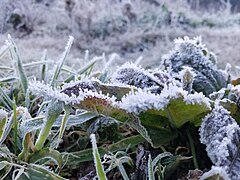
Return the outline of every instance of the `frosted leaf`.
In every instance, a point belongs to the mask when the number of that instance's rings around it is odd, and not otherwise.
[[[115,72],[112,77],[112,82],[117,82],[125,84],[134,86],[142,89],[147,88],[154,86],[156,87],[157,85],[159,88],[159,92],[160,92],[164,85],[166,76],[165,77],[160,75],[160,72],[155,76],[148,71],[136,66],[132,63],[126,63]]]
[[[175,42],[175,47],[173,51],[166,55],[162,57],[162,67],[168,70],[172,75],[177,74],[182,70],[183,66],[187,66],[192,68],[196,75],[193,82],[193,89],[199,92],[203,92],[206,96],[213,92],[217,91],[223,87],[226,87],[227,83],[227,79],[226,79],[224,74],[217,69],[216,65],[211,58],[213,55],[205,47],[201,42],[201,38],[190,39],[186,37],[182,39],[177,39]]]
[[[239,179],[240,177],[239,173],[240,159],[239,144],[240,146],[240,129],[238,125],[234,119],[230,116],[230,112],[223,108],[222,106],[216,105],[212,112],[205,117],[200,128],[200,141],[207,146],[206,150],[211,161],[217,166],[226,167],[226,171],[232,179]]]
[[[4,120],[2,119],[7,118],[8,113],[4,110],[2,109],[0,109],[0,120]]]
[[[140,90],[136,92],[131,93],[123,98],[121,104],[120,102],[120,107],[123,109],[127,110],[129,112],[133,112],[137,114],[138,114],[149,109],[162,110],[168,105],[170,100],[175,99],[182,97],[184,102],[187,104],[206,104],[206,106],[210,109],[211,109],[210,104],[208,98],[207,98],[201,93],[188,94],[188,92],[183,90],[182,87],[179,87],[175,85],[169,84],[170,85],[165,85],[161,93],[162,94],[153,94],[149,92]]]
[[[214,100],[218,99],[220,100],[226,98],[234,102],[237,102],[238,98],[240,95],[240,85],[236,85],[236,86],[229,84],[228,84],[226,88],[223,88],[216,92],[214,92],[208,96],[210,97],[210,98]]]
[[[93,91],[89,88],[89,89],[84,87],[88,87],[88,84],[84,83],[82,84],[84,85],[81,89],[80,85],[78,90],[77,87],[73,87],[73,89],[72,89],[69,87],[65,92],[64,90],[62,91],[59,89],[54,89],[49,85],[47,85],[37,81],[33,81],[29,83],[29,90],[34,94],[38,96],[42,96],[51,100],[56,100],[64,102],[66,104],[78,104],[88,97],[95,97],[101,99],[103,99],[110,102],[115,102],[115,97],[112,96],[111,98],[107,95],[102,94],[101,92],[97,92]],[[65,93],[66,91],[66,95]]]
[[[230,180],[230,179],[227,173],[226,174],[226,169],[222,167],[213,166],[210,171],[204,173],[200,178],[200,180],[204,180],[214,176],[218,176],[219,178],[219,180]]]

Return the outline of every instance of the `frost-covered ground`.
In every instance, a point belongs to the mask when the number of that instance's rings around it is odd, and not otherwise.
[[[2,0],[0,4],[0,44],[3,45],[8,33],[13,36],[20,50],[24,62],[35,61],[39,61],[43,53],[44,49],[48,49],[48,57],[53,60],[57,60],[63,50],[69,35],[75,36],[75,41],[69,57],[69,64],[72,65],[83,62],[80,59],[84,57],[85,50],[89,50],[91,56],[100,55],[105,52],[107,57],[111,53],[117,52],[122,58],[121,63],[131,60],[134,61],[142,56],[142,63],[145,67],[158,65],[162,56],[172,49],[173,45],[172,41],[176,38],[186,36],[192,37],[197,36],[201,36],[208,49],[214,52],[218,58],[218,63],[223,69],[227,62],[238,66],[240,48],[239,44],[240,40],[240,14],[230,14],[231,7],[225,3],[218,5],[218,11],[208,10],[201,8],[196,8],[193,11],[188,3],[183,0],[169,0],[164,2],[159,0],[143,0],[139,1],[135,0],[104,0],[90,1],[64,0],[60,1],[54,0],[24,0],[20,1],[16,0]],[[0,62],[7,63],[3,57]]]

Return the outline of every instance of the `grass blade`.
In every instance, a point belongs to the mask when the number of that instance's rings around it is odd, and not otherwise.
[[[96,139],[95,134],[91,134],[90,136],[92,144],[93,155],[94,159],[95,166],[98,178],[100,179],[98,180],[107,180],[106,175],[103,168],[100,157],[97,146],[96,141]]]
[[[70,75],[67,79],[64,80],[65,83],[67,83],[75,79],[74,78],[74,77],[79,74],[82,74],[86,72],[92,67],[93,67],[95,63],[101,59],[103,58],[100,57],[95,57],[90,61],[86,64],[86,65],[81,68],[80,67],[80,71],[79,69],[76,74],[74,74]]]
[[[2,78],[1,77],[0,82],[5,83],[3,82],[7,83],[5,82],[10,82],[16,80],[18,80],[18,78],[14,76],[10,76],[8,77]]]
[[[0,93],[4,102],[10,106],[12,109],[13,105],[13,102],[10,97],[6,94],[2,88],[0,86]]]
[[[74,39],[72,36],[70,36],[67,44],[65,48],[65,51],[63,53],[59,63],[55,70],[55,71],[50,83],[50,84],[53,88],[57,80],[62,69],[62,68],[67,56],[68,55]]]
[[[152,161],[151,154],[149,154],[148,163],[148,180],[155,180],[153,168],[154,167]]]
[[[10,44],[6,43],[5,45],[0,48],[0,57],[4,55],[6,53],[10,46]]]
[[[13,60],[16,61],[16,68],[17,68],[16,70],[19,76],[22,87],[24,91],[24,93],[26,93],[28,86],[28,82],[23,66],[19,53],[17,47],[15,43],[10,35],[8,35],[8,39],[11,44],[12,44],[12,48],[10,48],[10,52],[11,52]],[[13,56],[15,54],[16,57]]]

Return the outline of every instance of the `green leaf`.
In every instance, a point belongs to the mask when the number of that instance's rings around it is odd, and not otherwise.
[[[63,104],[62,102],[54,101],[50,103],[46,113],[44,123],[39,135],[36,141],[35,146],[36,150],[40,150],[43,147],[46,140],[47,139],[53,125],[56,120],[60,115],[62,112],[63,108]]]
[[[1,109],[0,110],[0,138],[1,138],[6,127],[7,123],[7,112]]]
[[[205,104],[204,103],[198,104],[197,103],[193,104],[186,104],[182,97],[180,97],[176,99],[171,99],[169,103],[165,109],[163,110],[155,111],[157,110],[151,110],[144,112],[140,113],[140,118],[143,125],[152,125],[150,124],[156,123],[156,125],[154,124],[154,127],[157,126],[157,127],[163,125],[161,124],[166,124],[166,119],[163,118],[167,118],[173,127],[179,128],[188,121],[196,126],[198,126],[201,124],[201,120],[204,116],[210,112],[210,111],[209,107]],[[155,116],[155,117],[149,119],[153,120],[151,122],[147,122],[147,118],[146,117],[150,116]],[[159,118],[155,118],[158,114]],[[148,113],[145,116],[144,113]],[[158,121],[160,121],[161,122],[156,122]]]
[[[5,93],[3,89],[0,87],[0,93],[5,103],[9,105],[9,107],[10,105],[12,109],[13,106],[13,102],[9,96],[8,97],[7,93]]]
[[[98,93],[101,93],[110,97],[112,97],[112,96],[117,98],[117,100],[121,100],[121,98],[130,92],[137,89],[127,86],[122,86],[110,85],[101,83],[98,81],[93,81],[87,82],[83,81],[71,87],[69,87],[61,91],[61,92],[70,96],[72,96],[72,94],[76,94],[74,95],[79,96],[80,91],[76,91],[76,89],[89,90],[91,90]]]
[[[119,141],[106,147],[98,147],[98,150],[101,157],[103,157],[103,155],[108,153],[109,152],[113,153],[118,151],[120,150],[124,150],[128,148],[131,148],[141,143],[145,142],[145,140],[142,136],[138,135],[134,136],[132,136]],[[71,166],[72,168],[77,167],[78,167],[79,163],[93,160],[92,149],[86,149],[81,151],[70,153],[62,153],[63,158],[66,163],[67,166]]]
[[[59,168],[61,168],[63,164],[63,160],[61,154],[56,150],[54,150],[50,148],[44,148],[39,151],[37,151],[33,153],[29,156],[29,163],[35,163],[41,161],[43,159],[49,159],[53,160],[57,164]]]
[[[14,76],[7,76],[9,77],[2,78],[1,77],[0,82],[4,83],[8,82],[12,82],[13,81],[18,80],[18,78]]]
[[[155,178],[153,168],[152,159],[150,154],[149,153],[148,164],[148,180],[155,180]]]
[[[232,101],[228,100],[229,99],[226,99],[219,101],[219,104],[229,111],[230,111],[232,117],[236,120],[239,125],[240,123],[240,110],[237,104]]]
[[[65,83],[69,83],[70,81],[74,80],[74,77],[79,74],[82,74],[89,70],[90,68],[94,66],[95,63],[101,59],[102,58],[94,58],[90,61],[84,66],[78,70],[76,74],[72,75],[71,75],[65,80],[64,81]]]
[[[71,47],[74,39],[72,36],[70,36],[67,44],[65,48],[65,50],[62,55],[59,63],[56,68],[53,76],[50,83],[50,84],[53,88],[59,76],[62,69],[64,63],[68,54],[69,54],[70,50]]]
[[[11,130],[14,123],[14,118],[12,115],[11,118],[8,119],[7,124],[6,124],[2,133],[2,136],[0,138],[0,145],[2,145],[2,144],[5,140],[9,134]]]
[[[0,179],[5,179],[5,178],[10,172],[12,168],[12,156],[14,156],[9,150],[6,146],[0,146]]]
[[[50,171],[50,170],[42,166],[34,164],[29,164],[26,168],[25,172],[24,172],[19,179],[24,180],[41,180],[39,179],[44,180],[66,180],[66,179],[61,177],[55,173]]]
[[[27,91],[28,86],[28,82],[27,77],[24,70],[22,61],[19,54],[17,47],[15,43],[11,37],[12,36],[8,35],[8,39],[11,44],[12,44],[12,48],[10,48],[10,52],[12,56],[12,58],[15,62],[16,60],[16,68],[17,68],[16,70],[19,76],[20,80],[24,93]]]
[[[95,167],[99,180],[107,180],[106,175],[104,171],[104,170],[100,157],[97,146],[96,141],[96,139],[95,134],[91,134],[90,136],[92,144],[92,148],[94,160]]]

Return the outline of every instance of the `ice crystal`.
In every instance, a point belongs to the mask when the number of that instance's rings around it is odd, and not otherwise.
[[[227,85],[227,80],[222,72],[217,69],[215,62],[211,59],[213,55],[209,52],[201,42],[201,38],[190,39],[186,37],[182,39],[177,39],[175,42],[175,49],[168,54],[162,57],[162,68],[166,69],[173,75],[178,74],[182,70],[183,66],[187,66],[191,67],[196,74],[196,77],[194,78],[193,87],[197,92],[203,92],[206,96],[213,92],[218,90]]]
[[[191,67],[188,67],[184,66],[182,71],[179,72],[182,84],[184,90],[186,90],[190,93],[191,92],[194,78],[196,75],[195,71],[194,73]]]
[[[0,120],[4,120],[2,119],[7,118],[8,113],[4,110],[2,109],[0,109]]]
[[[230,112],[223,108],[222,106],[216,105],[215,109],[209,114],[204,118],[202,124],[200,128],[200,141],[207,146],[206,150],[211,161],[217,166],[226,168],[226,171],[232,179],[240,179],[238,168],[240,165],[240,155],[239,151],[240,137],[240,129],[238,125],[234,119],[230,116]]]
[[[150,92],[142,90],[138,90],[137,92],[133,92],[123,98],[121,104],[120,102],[120,107],[128,111],[129,112],[133,112],[137,114],[138,114],[149,109],[163,110],[169,103],[170,99],[176,99],[182,97],[184,102],[187,104],[200,104],[204,103],[210,110],[210,104],[208,98],[205,97],[202,93],[198,93],[190,94],[186,91],[182,89],[183,88],[172,84],[168,84],[170,85],[165,85],[161,93],[162,94],[154,94]]]
[[[112,81],[114,82],[118,82],[123,84],[132,85],[136,87],[144,89],[144,88],[148,88],[154,86],[156,87],[157,86],[161,89],[162,89],[164,84],[164,80],[159,74],[156,76],[155,76],[148,71],[136,66],[132,63],[126,63],[115,72],[112,77]]]
[[[240,85],[236,85],[236,86],[229,84],[228,84],[226,88],[223,88],[216,92],[214,92],[208,96],[213,100],[217,99],[222,100],[220,99],[227,98],[229,100],[234,101],[232,102],[237,102],[238,98],[240,95]]]
[[[33,81],[29,83],[29,88],[32,93],[38,96],[42,96],[51,100],[56,100],[64,102],[66,104],[78,104],[86,98],[89,97],[96,97],[102,99],[104,99],[110,102],[115,102],[115,97],[111,97],[111,98],[107,95],[105,95],[100,92],[96,92],[90,89],[81,87],[73,86],[73,88],[69,87],[65,90],[55,89],[53,89],[50,85],[44,84],[38,81]],[[84,87],[88,87],[85,82],[84,84],[83,82]]]
[[[200,180],[204,180],[214,176],[219,176],[224,180],[230,180],[230,179],[227,173],[226,174],[226,169],[222,167],[213,166],[210,171],[204,173],[200,178]]]

